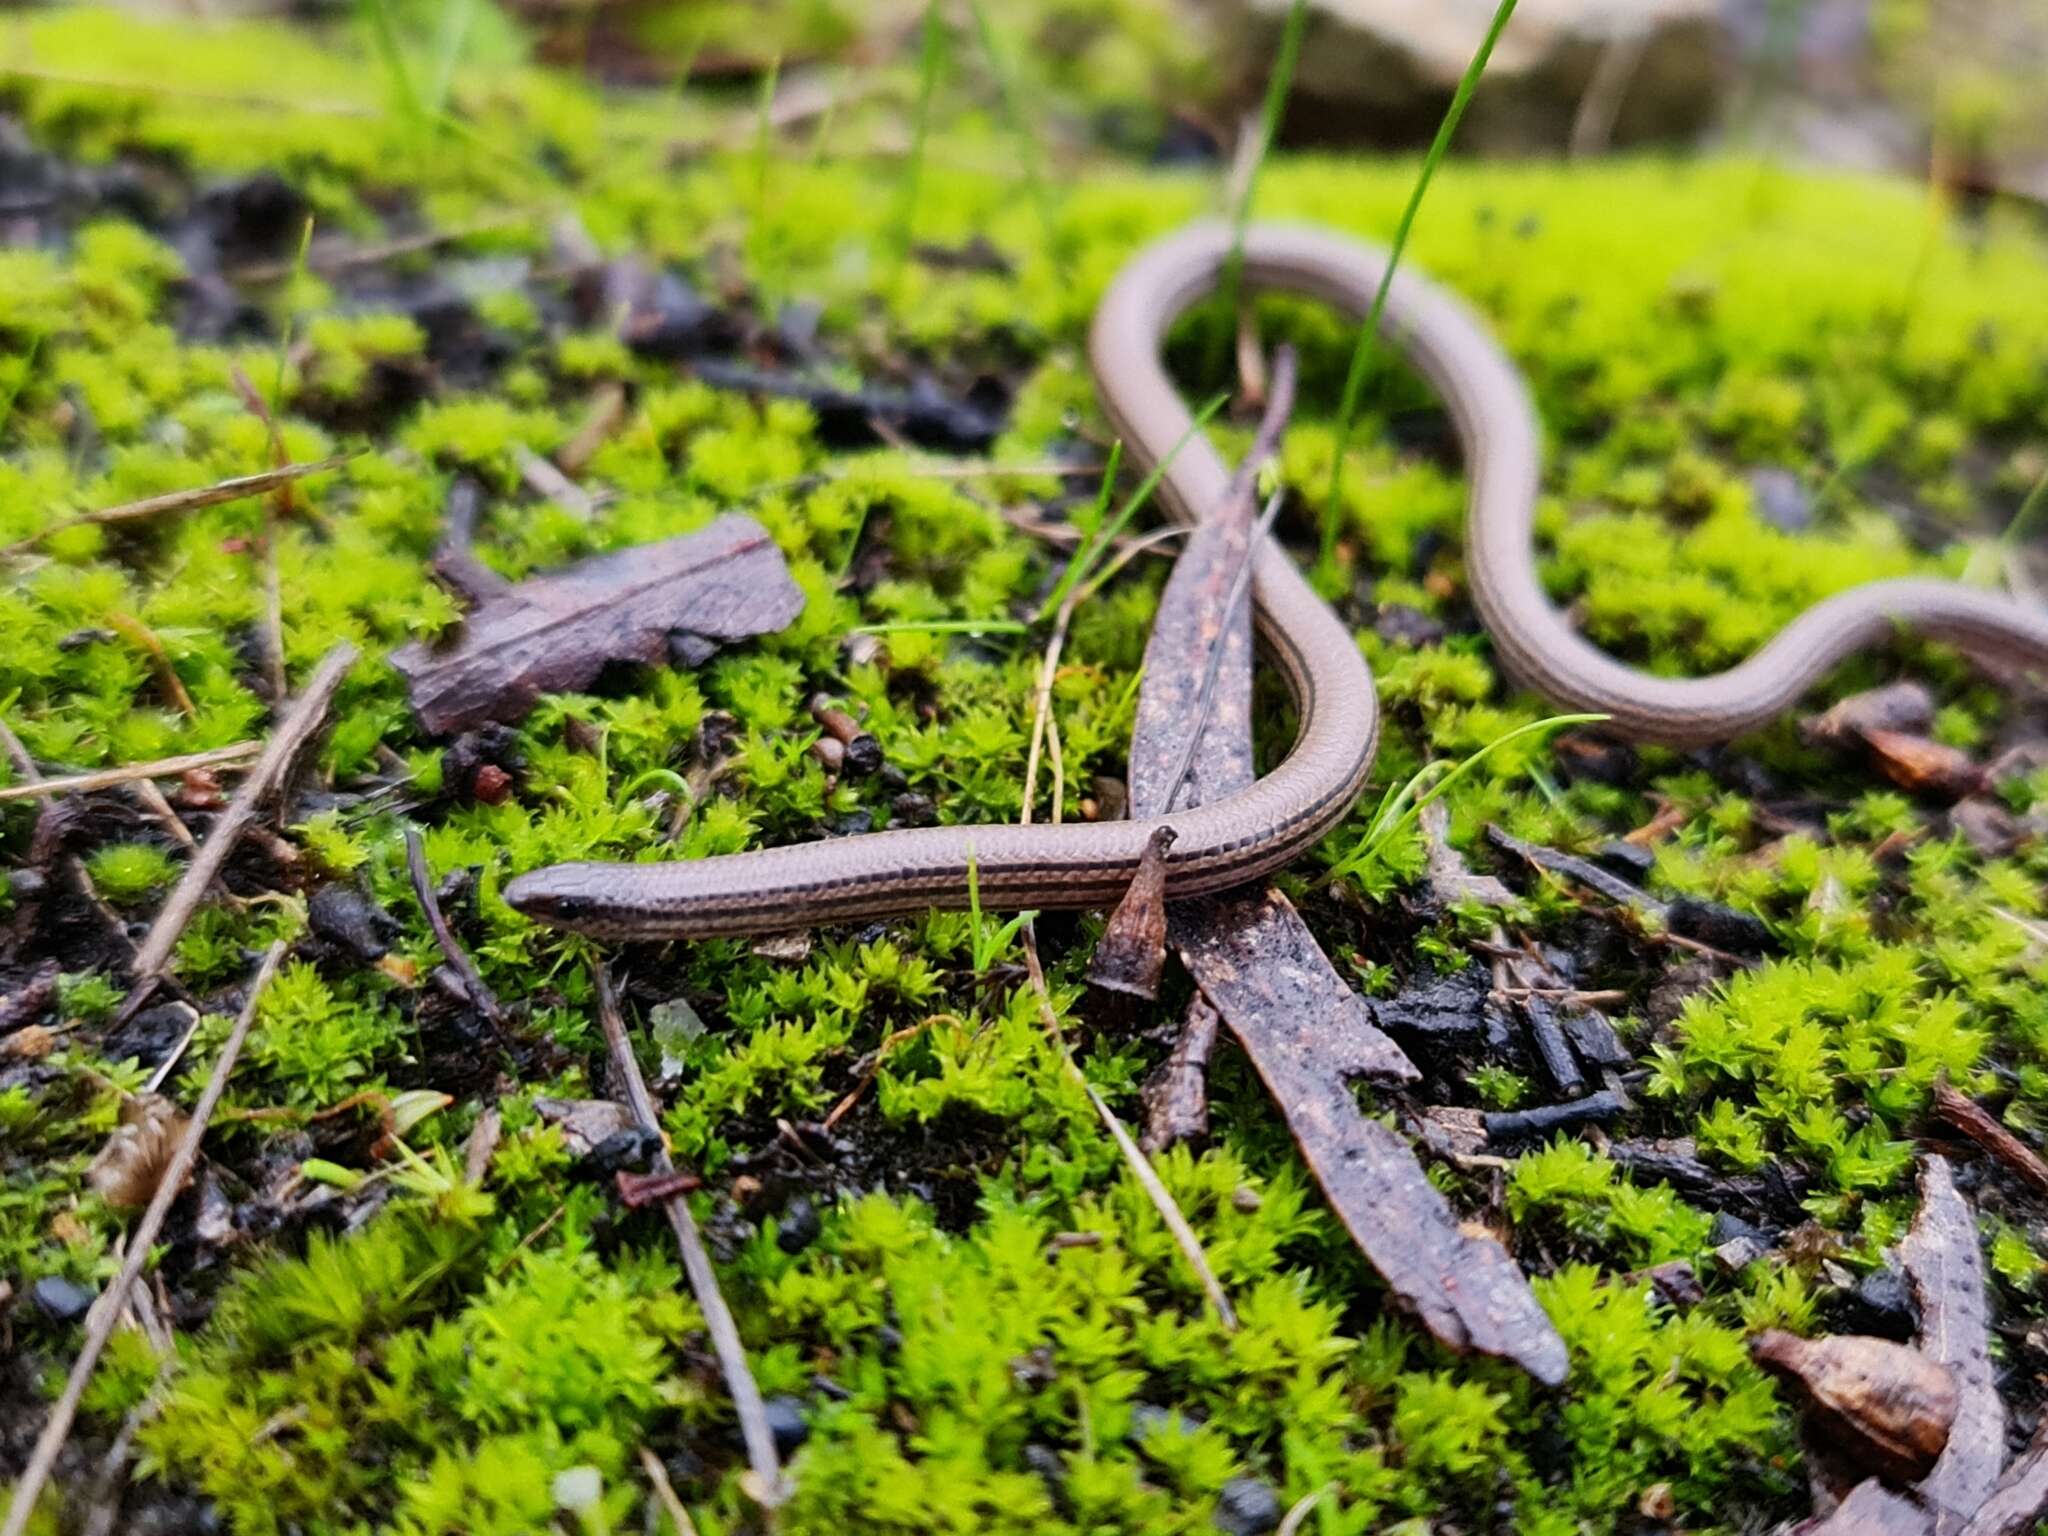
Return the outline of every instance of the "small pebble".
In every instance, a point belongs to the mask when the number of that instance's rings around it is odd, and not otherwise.
[[[1215,1527],[1231,1536],[1260,1536],[1277,1528],[1284,1513],[1276,1491],[1262,1479],[1247,1476],[1233,1479],[1226,1484],[1219,1495],[1214,1518]]]
[[[799,1253],[818,1237],[821,1229],[820,1219],[809,1199],[799,1196],[789,1202],[778,1225],[776,1244],[782,1251],[789,1254]]]
[[[607,1137],[590,1151],[584,1162],[594,1171],[606,1175],[622,1171],[645,1171],[661,1144],[658,1134],[640,1127],[633,1127]]]
[[[794,1396],[780,1395],[766,1400],[763,1405],[765,1418],[779,1456],[788,1457],[801,1447],[808,1438],[809,1428],[804,1416],[802,1402]]]
[[[1683,896],[1670,904],[1667,916],[1668,929],[1673,933],[1720,950],[1741,954],[1758,953],[1770,947],[1773,940],[1768,926],[1759,918],[1718,903]]]
[[[71,1322],[83,1316],[97,1298],[97,1292],[58,1276],[46,1276],[36,1282],[30,1291],[34,1302],[47,1317],[59,1322]]]
[[[1750,473],[1749,480],[1757,511],[1764,521],[1785,532],[1798,532],[1807,529],[1814,519],[1811,499],[1795,473],[1781,468],[1757,468]]]

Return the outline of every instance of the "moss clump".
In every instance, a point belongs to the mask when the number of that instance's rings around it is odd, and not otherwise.
[[[595,90],[544,70],[457,66],[441,114],[401,111],[363,39],[226,24],[204,36],[95,13],[47,13],[23,25],[40,68],[141,81],[176,46],[179,90],[11,77],[0,89],[43,146],[85,162],[140,156],[196,183],[274,169],[330,237],[469,230],[440,247],[292,277],[300,218],[246,258],[247,327],[199,340],[174,231],[101,215],[0,260],[0,545],[83,510],[262,469],[275,451],[235,377],[256,381],[294,458],[362,451],[292,497],[48,535],[0,595],[0,707],[39,760],[81,768],[234,742],[265,728],[252,646],[273,537],[291,674],[343,637],[363,647],[318,768],[336,796],[288,812],[297,856],[200,913],[176,952],[177,979],[214,1004],[272,938],[304,936],[311,887],[347,880],[400,920],[375,967],[308,946],[275,982],[211,1145],[224,1187],[282,1229],[233,1263],[174,1270],[212,1320],[188,1333],[141,1443],[163,1486],[205,1493],[232,1531],[526,1532],[558,1520],[559,1474],[594,1468],[606,1521],[636,1529],[650,1503],[636,1451],[657,1454],[707,1533],[750,1528],[726,1403],[658,1221],[622,1208],[531,1102],[603,1090],[585,944],[525,924],[497,896],[511,875],[557,859],[692,857],[929,814],[956,823],[1016,817],[1038,639],[885,627],[1030,615],[1056,564],[1005,512],[1089,514],[1102,436],[1078,350],[1092,304],[1135,246],[1216,202],[1213,176],[1149,171],[1091,144],[1037,197],[972,39],[952,35],[915,197],[885,147],[920,81],[899,61],[820,138],[761,136],[750,101]],[[801,1400],[788,1530],[1204,1530],[1232,1478],[1263,1477],[1329,1534],[1426,1517],[1463,1528],[1613,1529],[1660,1483],[1693,1530],[1766,1523],[1803,1498],[1789,1420],[1740,1347],[1747,1327],[1821,1325],[1833,1271],[1708,1266],[1711,1215],[1570,1139],[1516,1157],[1498,1218],[1573,1350],[1573,1379],[1552,1399],[1493,1364],[1449,1358],[1390,1315],[1241,1061],[1216,1064],[1214,1144],[1160,1160],[1245,1321],[1223,1334],[1010,973],[1018,957],[998,918],[940,915],[821,938],[795,961],[726,941],[632,954],[621,967],[635,1021],[685,1018],[648,1052],[764,1391]],[[1540,522],[1546,581],[1600,642],[1662,673],[1723,666],[1819,597],[1875,575],[1955,572],[2034,480],[2048,324],[2037,301],[2040,235],[2003,217],[1929,237],[1917,189],[1726,161],[1449,169],[1431,190],[1412,256],[1479,306],[1528,374],[1552,440]],[[1780,955],[1653,1018],[1661,961],[1601,951],[1622,1032],[1648,1069],[1629,1132],[1685,1136],[1729,1174],[1782,1163],[1859,1270],[1910,1216],[1909,1134],[1937,1075],[2004,1098],[2015,1126],[2048,1126],[2048,1029],[2027,928],[2043,913],[2041,845],[1985,858],[1940,816],[1777,728],[1727,755],[1647,751],[1596,777],[1530,736],[1491,757],[1447,796],[1452,843],[1483,863],[1482,826],[1584,850],[1674,810],[1651,884],[1726,901],[1768,923]],[[508,576],[686,531],[742,507],[776,538],[808,600],[794,626],[692,673],[648,671],[544,702],[516,730],[517,789],[499,805],[459,799],[382,658],[461,612],[426,574],[454,476],[486,486],[480,557]],[[1380,786],[1538,719],[1471,624],[1458,538],[1463,490],[1419,381],[1379,361],[1341,508],[1351,607],[1389,715]],[[542,255],[553,217],[571,212],[601,247],[687,277],[752,336],[814,304],[828,374],[961,391],[986,374],[1012,395],[993,475],[827,442],[808,408],[718,391],[620,343]],[[107,976],[72,965],[63,1049],[0,1086],[0,1279],[103,1278],[117,1221],[77,1190],[138,1069]],[[1381,993],[1464,963],[1490,916],[1417,910],[1418,841],[1365,849],[1366,810],[1287,877],[1335,958]],[[1056,686],[1068,807],[1121,767],[1158,572],[1135,568],[1081,612]],[[1095,920],[1042,926],[1057,1010],[1097,1091],[1129,1113],[1169,1011],[1114,1021],[1087,1004],[1078,978]],[[1096,102],[1143,6],[988,7],[1008,56]],[[1270,302],[1260,322],[1302,349],[1305,403],[1282,468],[1308,498],[1327,486],[1348,330],[1303,304]],[[518,1021],[508,1039],[470,1035],[427,979],[440,958],[410,893],[401,800],[480,968]],[[1261,211],[1384,236],[1412,169],[1297,160],[1268,168]],[[1938,691],[1941,737],[1989,754],[2012,725],[2003,698],[1933,646],[1901,653]],[[528,492],[520,465],[572,441],[600,392],[623,386],[627,408],[584,472],[594,517]],[[825,775],[805,701],[822,687],[860,714],[901,781]],[[2020,1338],[2042,1308],[2026,1210],[2001,1210],[1990,1233],[2003,1319]],[[178,860],[122,830],[84,852],[108,896],[142,911]],[[1549,1091],[1517,1057],[1431,1081],[1460,1107],[1506,1107]],[[1548,942],[1585,934],[1564,887],[1536,880],[1515,922]],[[6,1387],[22,1412],[73,1332],[38,1322]],[[153,1364],[123,1355],[92,1403],[87,1435],[110,1434]],[[1211,385],[1221,316],[1198,315],[1173,343],[1191,394]],[[1645,1290],[1642,1266],[1696,1262],[1707,1299],[1681,1312]],[[925,263],[907,247],[983,236],[1010,272]],[[384,1144],[379,1109],[413,1088],[456,1101]],[[454,1171],[486,1100],[504,1133],[479,1184]],[[1759,471],[1790,474],[1812,526],[1778,527]],[[33,813],[0,808],[8,862],[30,857]],[[175,1088],[188,1093],[226,1025],[211,1015]],[[2005,780],[2007,809],[2038,812],[2048,775]],[[1489,1211],[1479,1176],[1436,1168],[1464,1209]],[[1888,677],[1893,656],[1846,664],[1833,693]],[[420,294],[460,278],[459,327]],[[154,636],[192,709],[177,704],[139,634]],[[1020,46],[1047,35],[1084,39],[1065,57]]]

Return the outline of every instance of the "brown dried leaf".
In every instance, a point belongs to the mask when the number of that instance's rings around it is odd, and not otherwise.
[[[698,1175],[681,1170],[647,1173],[620,1170],[615,1175],[616,1186],[623,1203],[631,1210],[661,1203],[677,1195],[689,1193],[701,1187],[703,1181]]]
[[[123,1102],[120,1122],[87,1170],[88,1184],[112,1207],[131,1210],[148,1205],[154,1196],[187,1125],[187,1118],[174,1102],[156,1093],[140,1093]]]
[[[1921,1208],[1897,1253],[1911,1281],[1921,1316],[1921,1349],[1955,1373],[1960,1403],[1946,1450],[1918,1488],[1934,1511],[1934,1536],[1956,1536],[1997,1483],[2003,1458],[2005,1412],[1997,1391],[1990,1359],[1985,1279],[1974,1214],[1956,1190],[1947,1161],[1933,1154],[1922,1159],[1920,1178]]]
[[[1921,736],[1886,730],[1868,730],[1862,733],[1878,767],[1889,780],[1910,792],[1957,800],[1976,793],[1984,786],[1984,772],[1965,752]]]
[[[1124,897],[1114,910],[1091,958],[1087,978],[1091,985],[1152,1000],[1156,997],[1164,966],[1167,920],[1164,892],[1166,854],[1176,836],[1171,826],[1161,826],[1151,834],[1138,869]]]
[[[1955,1373],[1915,1349],[1879,1338],[1848,1335],[1809,1340],[1781,1330],[1768,1330],[1751,1339],[1750,1352],[1758,1364],[1787,1382],[1805,1409],[1812,1429],[1820,1443],[1854,1469],[1897,1483],[1911,1483],[1928,1475],[1946,1446],[1959,1407]]]
[[[724,642],[782,629],[800,612],[804,601],[774,543],[756,521],[731,514],[693,534],[609,553],[519,583],[489,597],[471,613],[452,644],[434,647],[415,642],[391,654],[391,663],[405,679],[409,698],[424,727],[438,735],[493,720],[512,722],[524,716],[542,693],[582,688],[612,661],[698,665]]]

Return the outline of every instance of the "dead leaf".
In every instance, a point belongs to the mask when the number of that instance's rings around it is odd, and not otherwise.
[[[1165,859],[1176,835],[1169,825],[1153,831],[1127,892],[1110,917],[1092,955],[1086,979],[1094,986],[1151,1000],[1156,998],[1165,960],[1167,913],[1164,899]]]
[[[1922,1159],[1920,1177],[1921,1208],[1897,1253],[1911,1281],[1921,1318],[1920,1345],[1927,1355],[1954,1371],[1960,1403],[1947,1446],[1932,1471],[1918,1486],[1934,1513],[1933,1536],[1957,1536],[1997,1483],[2003,1459],[2005,1415],[1991,1367],[1984,1272],[1974,1214],[1955,1188],[1948,1163],[1937,1155]]]
[[[1965,752],[1921,736],[1887,730],[1869,730],[1862,733],[1879,770],[1895,784],[1914,793],[1954,800],[1977,793],[1984,786],[1984,772]]]
[[[490,721],[516,721],[527,713],[541,694],[585,688],[609,662],[698,665],[725,642],[782,629],[802,610],[803,599],[770,535],[750,518],[729,514],[694,534],[604,554],[496,591],[473,610],[452,643],[433,647],[414,641],[391,655],[423,727],[438,735]]]
[[[1853,1469],[1900,1484],[1918,1481],[1932,1470],[1948,1442],[1960,1401],[1954,1372],[1918,1350],[1880,1338],[1846,1335],[1809,1340],[1781,1330],[1767,1330],[1749,1341],[1753,1359],[1791,1386],[1818,1441]]]
[[[186,1117],[174,1102],[156,1093],[141,1093],[126,1099],[121,1110],[121,1121],[86,1171],[89,1185],[111,1206],[127,1210],[146,1206],[154,1196],[187,1125]]]

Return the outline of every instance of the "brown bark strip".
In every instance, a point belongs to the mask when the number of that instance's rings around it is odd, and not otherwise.
[[[130,1237],[127,1259],[111,1285],[93,1306],[82,1349],[17,1485],[2,1533],[6,1536],[23,1536],[42,1490],[62,1448],[90,1377],[128,1302],[128,1295],[151,1257],[158,1234],[197,1160],[203,1135],[255,1019],[260,1000],[286,949],[280,940],[270,947],[250,988],[247,1000],[223,1047],[153,1197]]]
[[[1898,1250],[1920,1308],[1920,1347],[1931,1358],[1950,1367],[1957,1378],[1959,1405],[1946,1450],[1918,1489],[1933,1512],[1933,1536],[1958,1536],[1998,1483],[2003,1457],[2005,1416],[1990,1361],[1984,1272],[1974,1213],[1955,1188],[1947,1161],[1931,1154],[1922,1159],[1920,1177],[1921,1208]]]
[[[2048,1164],[1979,1104],[1944,1081],[1935,1086],[1932,1105],[1940,1119],[1962,1133],[2037,1191],[2048,1193]]]
[[[1180,1035],[1170,1056],[1147,1080],[1141,1091],[1146,1110],[1146,1129],[1140,1141],[1141,1149],[1151,1155],[1183,1141],[1197,1141],[1207,1137],[1209,1125],[1205,1075],[1221,1023],[1221,1017],[1206,997],[1198,992],[1189,1003]]]
[[[130,1016],[152,991],[177,942],[235,844],[252,823],[260,804],[286,781],[303,748],[322,726],[336,692],[356,658],[355,647],[342,641],[326,654],[292,705],[151,926],[133,964],[135,985],[122,1012]]]
[[[1927,1509],[1912,1497],[1892,1491],[1874,1479],[1859,1484],[1827,1517],[1808,1521],[1794,1528],[1802,1536],[1925,1536],[1931,1526]]]
[[[715,1271],[683,1192],[670,1193],[662,1202],[675,1236],[684,1268],[733,1400],[751,1470],[751,1494],[771,1511],[788,1495],[764,1405],[735,1322],[719,1288]],[[627,1108],[638,1126],[660,1137],[659,1115],[635,1056],[607,968],[600,962],[593,967],[600,1021]],[[663,1138],[652,1160],[655,1175],[672,1175],[677,1173]]]
[[[1545,1384],[1561,1382],[1569,1366],[1564,1345],[1506,1250],[1489,1235],[1466,1233],[1402,1137],[1360,1111],[1348,1082],[1357,1075],[1406,1080],[1419,1075],[1327,960],[1291,903],[1277,890],[1252,888],[1170,907],[1169,935],[1206,997],[1230,1026],[1273,1096],[1332,1207],[1399,1300],[1448,1346],[1513,1359]],[[1240,470],[1230,499],[1197,528],[1168,583],[1147,651],[1129,772],[1133,815],[1152,816],[1163,812],[1191,730],[1200,729],[1200,750],[1174,804],[1188,806],[1220,798],[1252,782],[1250,605],[1228,601],[1253,539],[1251,474]],[[1207,718],[1197,721],[1195,710],[1214,647],[1221,647]]]
[[[2048,1419],[2044,1419],[2025,1451],[2008,1466],[1990,1494],[1960,1531],[1960,1536],[2025,1536],[2048,1514]]]

